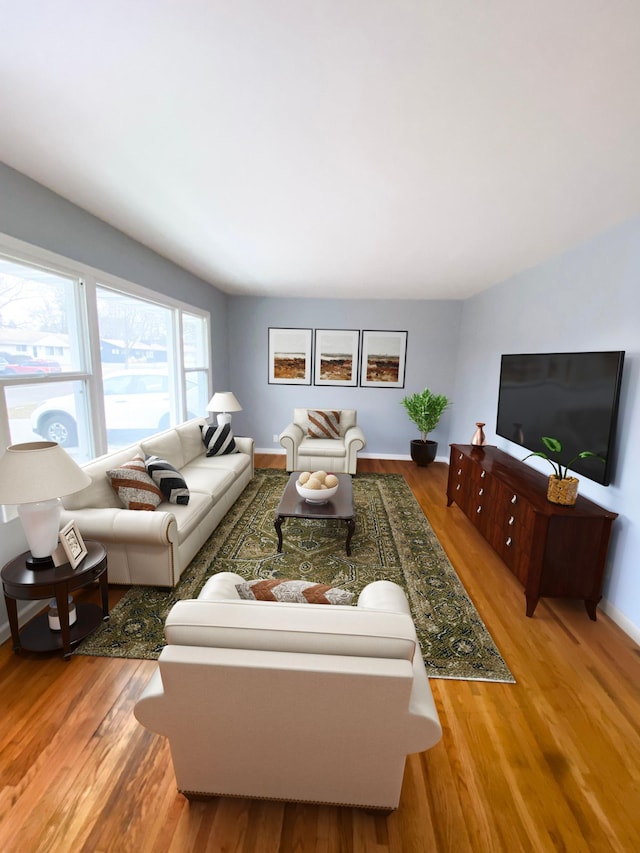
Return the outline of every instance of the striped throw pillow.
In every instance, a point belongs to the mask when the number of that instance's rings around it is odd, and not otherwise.
[[[239,452],[236,446],[230,423],[219,426],[200,424],[203,442],[206,448],[206,455],[209,457],[229,454]]]
[[[351,605],[354,596],[352,592],[323,584],[304,581],[276,578],[254,580],[235,585],[241,599],[248,600],[271,601],[320,604]]]
[[[145,460],[145,466],[148,473],[154,482],[158,487],[167,501],[172,504],[180,504],[184,505],[188,504],[190,495],[186,482],[181,474],[167,461],[157,456],[147,456]]]
[[[335,439],[340,437],[340,412],[331,410],[307,410],[307,433],[308,437],[313,438]]]
[[[163,501],[163,495],[147,472],[143,456],[139,455],[118,468],[107,471],[107,476],[110,480],[112,486],[126,509],[134,510],[153,511]]]

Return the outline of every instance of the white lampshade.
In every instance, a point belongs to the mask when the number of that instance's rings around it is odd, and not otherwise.
[[[242,407],[237,400],[232,392],[227,391],[225,392],[216,392],[210,400],[207,406],[208,412],[219,412],[217,419],[218,425],[222,425],[231,422],[231,417],[230,412],[241,411]]]
[[[32,556],[36,564],[40,562],[43,567],[51,565],[50,557],[57,545],[61,511],[62,507],[60,497],[80,490],[91,484],[91,479],[56,442],[30,442],[9,446],[0,460],[0,505],[18,505],[18,511]]]

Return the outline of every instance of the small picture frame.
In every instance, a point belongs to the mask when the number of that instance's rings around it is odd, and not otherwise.
[[[74,570],[87,554],[88,550],[84,542],[77,526],[76,522],[72,520],[60,530],[59,535],[60,543],[69,563]]]

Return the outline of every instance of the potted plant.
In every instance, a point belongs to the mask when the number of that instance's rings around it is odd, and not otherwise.
[[[421,439],[413,439],[410,444],[411,458],[418,466],[426,466],[435,460],[437,449],[437,442],[427,439],[427,434],[436,428],[442,414],[449,404],[448,398],[444,395],[432,393],[429,389],[425,388],[422,392],[412,394],[403,398],[401,402],[404,406],[410,418],[416,425],[421,434]]]
[[[547,493],[547,499],[552,503],[570,506],[576,504],[579,479],[569,475],[569,466],[578,459],[593,458],[605,463],[605,458],[591,451],[583,451],[578,453],[564,465],[558,460],[563,448],[562,443],[556,438],[544,436],[540,439],[550,454],[555,454],[555,459],[543,451],[533,452],[524,457],[523,461],[533,456],[541,457],[549,462],[553,470],[553,474],[549,476],[549,481]]]

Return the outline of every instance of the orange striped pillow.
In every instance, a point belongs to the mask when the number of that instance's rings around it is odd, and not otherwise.
[[[335,439],[340,437],[340,411],[328,410],[307,410],[307,433],[308,437],[313,438]]]
[[[296,580],[281,578],[268,578],[249,581],[236,585],[239,597],[246,600],[273,601],[300,603],[350,605],[353,600],[354,594],[347,590],[332,587],[328,585],[300,580]]]
[[[107,471],[107,476],[125,508],[133,510],[153,511],[164,499],[162,493],[147,472],[143,456],[139,455],[118,468]]]

